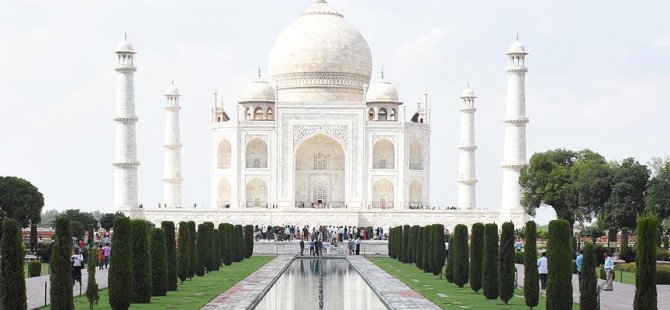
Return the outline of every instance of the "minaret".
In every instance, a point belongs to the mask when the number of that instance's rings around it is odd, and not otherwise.
[[[180,142],[180,123],[179,112],[181,108],[179,104],[179,92],[172,82],[168,88],[165,95],[167,99],[167,104],[165,108],[165,138],[163,147],[165,148],[164,159],[164,175],[163,180],[164,184],[163,191],[163,203],[169,208],[175,208],[182,207],[181,183],[183,179],[181,176],[181,169],[180,150],[183,146]]]
[[[125,36],[123,41],[118,45],[116,51],[118,63],[115,69],[117,73],[117,87],[115,120],[115,155],[113,164],[115,168],[114,195],[114,208],[118,211],[129,213],[134,208],[138,208],[138,184],[137,169],[140,163],[137,159],[136,144],[136,125],[138,118],[135,114],[134,81],[134,74],[136,70],[134,62],[135,51]]]
[[[513,215],[523,215],[524,213],[521,204],[521,189],[518,181],[521,169],[526,165],[526,125],[529,121],[525,114],[525,76],[527,69],[525,66],[525,57],[527,54],[523,45],[519,40],[517,35],[517,40],[512,44],[507,54],[510,62],[507,71],[508,80],[506,113],[504,120],[504,157],[502,165],[503,172],[502,205],[500,212],[500,218],[501,222],[510,221]]]
[[[459,160],[458,198],[458,207],[462,209],[476,209],[476,186],[477,180],[475,176],[475,151],[477,147],[475,144],[475,137],[474,114],[477,110],[475,106],[475,94],[468,84],[462,93],[461,98],[462,99],[460,129]]]

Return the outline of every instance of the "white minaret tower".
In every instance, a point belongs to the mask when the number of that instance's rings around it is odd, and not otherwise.
[[[134,74],[136,70],[134,59],[135,52],[132,46],[127,40],[127,35],[117,47],[116,53],[118,58],[118,63],[115,69],[117,73],[117,87],[115,120],[115,155],[113,164],[115,168],[114,195],[114,208],[118,211],[129,213],[134,208],[138,208],[138,184],[137,169],[140,163],[137,159],[136,144],[136,125],[138,118],[135,114],[134,81]]]
[[[507,54],[510,62],[507,71],[508,80],[506,114],[504,120],[504,157],[502,166],[503,172],[502,205],[500,212],[500,221],[504,222],[512,220],[513,216],[523,215],[524,213],[521,203],[521,189],[518,181],[521,169],[526,165],[526,125],[529,121],[525,114],[525,75],[527,71],[525,64],[525,57],[527,54],[523,45],[519,40],[517,35],[517,40],[512,44]]]
[[[168,88],[165,95],[167,99],[167,104],[165,108],[165,136],[164,145],[165,151],[164,174],[163,203],[170,208],[177,208],[182,206],[181,184],[183,179],[181,176],[181,169],[180,150],[183,146],[180,142],[180,127],[179,112],[181,108],[179,104],[179,93],[173,82]]]
[[[475,143],[475,131],[474,114],[477,110],[475,106],[475,95],[468,82],[467,86],[463,91],[461,97],[462,101],[461,112],[460,130],[459,159],[458,199],[458,207],[462,209],[476,209],[476,186],[477,180],[475,174],[475,151],[477,147]]]

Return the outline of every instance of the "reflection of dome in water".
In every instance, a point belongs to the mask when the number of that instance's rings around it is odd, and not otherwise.
[[[275,41],[270,54],[269,65],[272,79],[278,83],[280,92],[286,88],[290,100],[318,99],[333,100],[361,100],[363,87],[369,83],[372,67],[372,59],[370,49],[365,39],[358,30],[343,18],[342,14],[334,10],[324,1],[317,1],[311,7],[282,31]],[[297,97],[290,94],[300,93]],[[359,97],[351,97],[355,93]]]

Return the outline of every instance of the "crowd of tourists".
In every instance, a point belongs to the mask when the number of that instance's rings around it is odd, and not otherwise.
[[[337,226],[333,225],[325,226],[313,226],[307,225],[301,226],[297,225],[275,226],[254,225],[254,237],[255,241],[262,240],[287,241],[300,239],[301,240],[310,240],[310,236],[317,235],[322,242],[327,242],[334,244],[348,240],[354,240],[358,235],[363,240],[386,240],[387,236],[383,227],[376,227],[370,233],[366,227],[348,226]]]
[[[82,238],[72,237],[72,253],[71,257],[73,284],[77,282],[82,283],[82,275],[81,271],[88,260],[89,252],[96,256],[97,266],[99,270],[108,269],[109,267],[111,248],[111,238],[109,232],[105,230],[101,232],[96,232],[94,236],[94,240],[88,240],[88,238]],[[93,251],[88,251],[92,249]]]

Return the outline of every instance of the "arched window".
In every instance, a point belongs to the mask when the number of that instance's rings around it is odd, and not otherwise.
[[[393,108],[391,110],[390,116],[390,120],[395,121],[397,120],[396,115],[396,110],[397,109]]]
[[[373,184],[372,193],[372,207],[376,208],[380,208],[387,209],[393,208],[394,200],[394,188],[393,184],[389,181],[384,179],[380,179]]]
[[[231,166],[231,147],[230,143],[226,140],[224,139],[220,141],[220,142],[217,149],[217,168],[220,169],[229,169]]]
[[[423,146],[421,142],[415,140],[410,143],[409,162],[409,170],[424,170],[424,161]]]
[[[313,170],[327,170],[327,155],[326,155],[322,153],[318,153],[314,155],[313,166]]]
[[[246,107],[245,110],[245,119],[247,120],[251,120],[253,119],[253,115],[252,111],[250,107]]]
[[[388,115],[386,108],[383,108],[383,107],[379,109],[378,114],[378,120],[382,121],[386,121],[388,118],[387,119]]]
[[[254,138],[247,144],[246,149],[246,168],[268,168],[268,155],[267,144],[262,140],[258,138]]]
[[[368,112],[368,120],[370,120],[370,121],[374,120],[374,114],[375,116],[374,109],[372,108],[370,108]]]
[[[395,149],[393,143],[387,139],[382,139],[374,144],[373,149],[373,169],[394,169],[395,155]]]
[[[419,207],[425,204],[427,204],[426,203],[423,198],[423,187],[421,181],[415,179],[410,182],[409,187],[409,191],[408,195],[409,199],[409,204],[411,208]]]
[[[225,178],[222,178],[219,182],[218,186],[217,195],[217,207],[222,208],[224,208],[230,205],[230,201],[231,185],[229,181]]]
[[[268,203],[268,192],[267,185],[265,181],[257,178],[255,178],[246,184],[245,194],[246,198],[246,207],[266,207]]]
[[[273,120],[273,112],[272,108],[268,108],[267,111],[267,120]]]
[[[254,120],[264,120],[264,112],[262,108],[259,107],[254,110]]]

